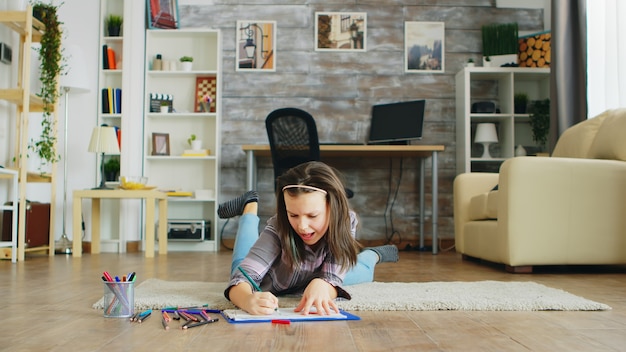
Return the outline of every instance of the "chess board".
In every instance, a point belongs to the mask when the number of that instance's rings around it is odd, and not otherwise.
[[[212,101],[210,105],[210,112],[216,112],[217,83],[216,76],[200,76],[196,78],[196,92],[194,112],[206,112],[201,103],[201,100],[204,95],[208,95],[211,97]]]

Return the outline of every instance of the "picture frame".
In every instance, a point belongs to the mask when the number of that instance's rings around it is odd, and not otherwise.
[[[276,21],[242,20],[238,20],[236,26],[236,71],[268,71],[272,72],[276,70]]]
[[[366,51],[367,33],[367,13],[363,12],[315,12],[315,51],[353,51],[362,52]]]
[[[444,73],[445,67],[445,27],[444,22],[413,22],[409,21],[405,23],[405,72],[412,73]]]
[[[147,27],[150,29],[158,28],[165,29],[179,29],[179,23],[178,0],[146,0],[147,20]]]
[[[217,88],[217,80],[215,76],[197,76],[196,79],[195,98],[194,105],[194,112],[205,113],[212,113],[216,112]],[[210,103],[206,103],[206,96],[210,97]]]
[[[152,156],[170,156],[170,150],[169,133],[152,133]]]

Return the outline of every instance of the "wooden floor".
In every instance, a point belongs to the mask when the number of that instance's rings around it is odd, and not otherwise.
[[[451,311],[419,312],[356,312],[363,320],[350,322],[296,323],[289,325],[255,324],[232,325],[223,321],[185,331],[176,329],[164,330],[158,318],[154,317],[141,324],[131,323],[125,319],[103,318],[102,311],[90,308],[102,295],[101,272],[122,273],[136,270],[139,283],[145,279],[227,281],[231,252],[224,250],[217,254],[174,253],[149,259],[143,257],[143,253],[86,255],[77,259],[65,255],[30,257],[16,265],[7,260],[0,261],[0,284],[2,324],[0,331],[0,350],[15,351],[291,351],[570,351],[625,351],[626,345],[626,267],[590,268],[550,268],[534,274],[507,274],[502,267],[463,260],[454,252],[445,252],[435,255],[419,252],[401,252],[400,263],[385,263],[377,266],[376,281],[470,281],[487,280],[510,281],[534,281],[613,306],[612,311],[594,312],[473,312]]]

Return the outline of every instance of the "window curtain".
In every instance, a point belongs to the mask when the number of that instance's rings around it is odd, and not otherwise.
[[[552,25],[552,56],[550,82],[551,111],[550,145],[550,149],[553,149],[559,136],[569,127],[587,118],[586,73],[586,0],[552,0],[552,15],[551,19]]]
[[[626,60],[626,24],[623,20],[626,16],[626,2],[622,0],[589,0],[587,9],[588,39],[588,99],[589,117],[594,117],[607,110],[626,106]],[[622,58],[620,67],[620,58]]]

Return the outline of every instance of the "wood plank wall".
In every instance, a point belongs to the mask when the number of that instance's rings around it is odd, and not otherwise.
[[[543,10],[495,8],[495,0],[359,0],[261,1],[229,0],[212,2],[206,5],[186,5],[179,7],[181,28],[190,27],[218,28],[222,30],[223,41],[222,144],[221,187],[219,193],[222,200],[229,199],[245,191],[245,159],[241,144],[267,144],[264,120],[269,112],[280,107],[297,107],[308,111],[315,117],[321,142],[348,142],[363,141],[368,134],[371,105],[417,99],[427,99],[423,144],[444,144],[447,150],[439,157],[439,220],[440,238],[454,238],[452,195],[452,183],[455,176],[455,92],[454,77],[470,56],[481,63],[481,26],[485,24],[517,22],[521,31],[541,31],[543,27]],[[344,173],[348,187],[356,192],[351,204],[360,217],[361,227],[357,238],[366,242],[391,240],[395,243],[416,245],[419,234],[417,202],[419,198],[417,160],[344,159],[328,162]],[[429,21],[445,23],[445,73],[433,74],[404,73],[404,21]],[[235,29],[237,20],[261,20],[277,22],[276,72],[235,72]],[[315,11],[334,12],[367,12],[367,52],[316,52],[314,48],[314,15]],[[259,162],[259,190],[262,200],[261,221],[275,213],[271,160],[262,158]],[[232,221],[224,230],[224,238],[233,238],[236,227]],[[427,202],[426,219],[430,221],[430,187],[427,181]],[[400,188],[391,213],[389,208],[400,178]],[[430,238],[431,228],[427,222],[426,237]],[[430,166],[425,172],[430,176]]]

